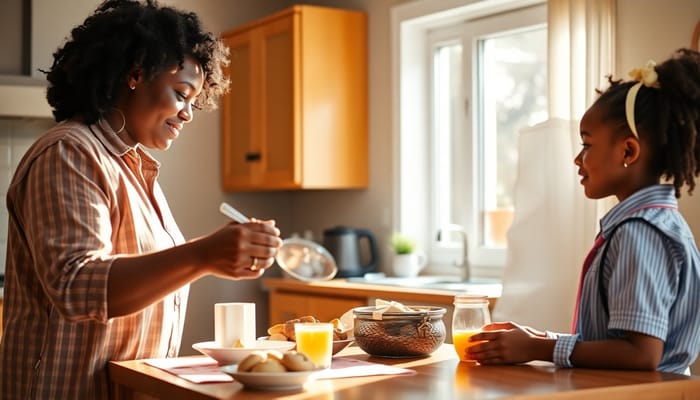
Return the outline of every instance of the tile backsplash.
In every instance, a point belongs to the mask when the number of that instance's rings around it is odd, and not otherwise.
[[[4,275],[6,256],[6,248],[8,225],[8,213],[6,205],[6,194],[14,171],[19,162],[26,151],[30,146],[40,135],[54,124],[53,119],[33,118],[0,118],[0,197],[2,204],[0,208],[0,274]]]

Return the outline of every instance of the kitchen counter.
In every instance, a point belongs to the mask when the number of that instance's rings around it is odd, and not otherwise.
[[[444,303],[451,304],[455,295],[462,292],[456,290],[440,290],[432,288],[374,284],[370,281],[362,282],[353,281],[346,279],[333,279],[328,281],[314,282],[305,282],[293,279],[281,278],[265,278],[262,283],[267,289],[294,292],[301,292],[312,295],[346,297],[356,297],[360,295],[366,298],[379,298],[418,303]],[[488,297],[492,303],[500,296],[500,284],[497,289],[490,285],[484,285],[484,290],[479,293]]]
[[[700,378],[655,372],[578,369],[557,369],[547,363],[512,366],[482,366],[459,362],[452,345],[445,344],[436,352],[427,358],[391,359],[372,357],[353,345],[338,353],[337,357],[346,357],[416,370],[417,375],[379,376],[321,380],[308,383],[303,390],[291,392],[271,392],[247,390],[238,382],[224,383],[195,384],[139,361],[110,362],[109,369],[114,399],[136,399],[141,394],[174,400],[185,399],[269,399],[282,397],[289,400],[306,399],[351,399],[380,398],[388,400],[413,398],[436,399],[565,399],[570,400],[604,398],[649,399],[700,399]]]
[[[268,324],[273,325],[306,315],[311,315],[322,321],[328,321],[339,317],[352,308],[370,305],[374,305],[376,299],[396,301],[409,305],[418,305],[444,307],[446,312],[443,318],[446,328],[451,326],[454,295],[465,292],[453,290],[439,290],[431,288],[375,284],[367,282],[358,282],[348,279],[334,279],[329,281],[315,282],[304,282],[293,279],[281,278],[265,278],[262,282],[263,286],[269,291],[269,307]],[[478,293],[489,297],[491,309],[501,292],[501,285],[476,285]],[[451,332],[448,328],[446,342],[451,342]]]

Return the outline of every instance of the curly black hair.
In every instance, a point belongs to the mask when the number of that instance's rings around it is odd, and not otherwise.
[[[654,68],[658,76],[659,88],[650,88],[642,85],[636,97],[634,117],[640,140],[645,142],[653,153],[652,172],[658,176],[671,181],[675,188],[675,196],[680,198],[682,186],[688,185],[688,193],[692,194],[695,187],[695,179],[700,173],[700,142],[697,137],[700,126],[700,53],[691,49],[681,48],[674,52],[670,58]],[[625,105],[627,93],[635,81],[614,80],[608,75],[609,87],[603,91],[598,91],[600,96],[593,105],[603,111],[603,120],[614,124],[622,134],[633,135],[626,120]]]
[[[182,66],[186,56],[192,57],[200,63],[204,72],[204,83],[202,91],[195,101],[195,107],[208,110],[216,109],[216,99],[227,91],[229,83],[222,70],[228,63],[228,48],[212,33],[204,31],[196,14],[169,7],[162,7],[154,0],[105,0],[83,23],[72,30],[70,38],[54,54],[54,61],[49,71],[45,71],[48,80],[47,99],[53,110],[54,117],[57,122],[79,116],[88,124],[94,123],[115,104],[120,91],[127,83],[128,74],[136,67],[142,69],[146,80],[152,79],[161,72],[176,64]]]

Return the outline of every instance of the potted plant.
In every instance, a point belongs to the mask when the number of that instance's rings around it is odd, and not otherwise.
[[[408,236],[398,232],[392,234],[390,242],[393,252],[393,275],[401,277],[415,277],[425,265],[426,261],[426,257],[423,253],[416,250],[416,244],[414,240]]]
[[[410,254],[414,252],[415,248],[415,241],[405,235],[398,232],[392,233],[391,241],[391,245],[395,254],[399,255]]]

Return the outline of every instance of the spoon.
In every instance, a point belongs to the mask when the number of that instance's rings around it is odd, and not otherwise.
[[[245,223],[250,222],[250,219],[243,214],[232,206],[225,202],[222,202],[219,209],[221,213],[235,221],[239,223]]]

